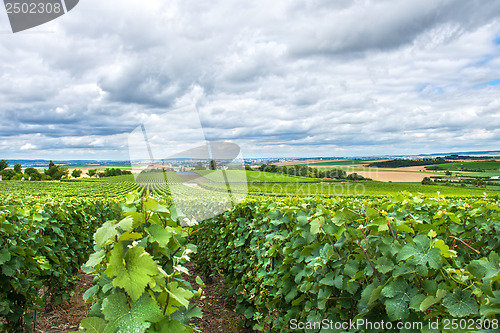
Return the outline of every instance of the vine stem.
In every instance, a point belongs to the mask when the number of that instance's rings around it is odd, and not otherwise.
[[[163,312],[164,317],[165,316],[169,301],[170,295],[170,293],[167,293],[167,298]]]
[[[344,264],[344,263],[343,259],[338,251],[339,250],[335,247],[334,243],[329,234],[327,234],[322,225],[321,222],[320,223],[318,218],[318,222],[320,226],[320,227],[328,238],[332,246],[339,258],[343,266]]]
[[[377,279],[380,281],[380,274],[375,267],[375,266],[369,257],[365,248],[363,248],[358,240],[356,240],[357,245],[361,248],[373,270],[376,274]]]
[[[480,251],[477,250],[470,246],[466,243],[460,238],[458,238],[454,236],[447,236],[449,237],[459,241],[460,242],[478,254],[481,254]]]

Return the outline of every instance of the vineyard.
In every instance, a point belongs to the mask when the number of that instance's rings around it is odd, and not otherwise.
[[[449,188],[449,193],[436,193],[434,187],[411,184],[312,182],[310,178],[249,173],[249,184],[232,183],[228,200],[223,194],[229,189],[221,178],[207,172],[180,174],[147,171],[135,179],[131,175],[97,179],[37,182],[3,181],[0,185],[0,330],[10,332],[28,332],[33,329],[35,311],[42,308],[49,299],[56,302],[65,298],[80,269],[94,276],[94,286],[85,292],[84,299],[93,306],[80,325],[81,332],[192,332],[199,328],[192,323],[193,318],[202,316],[202,309],[195,306],[204,293],[185,280],[186,262],[192,257],[205,279],[220,273],[226,279],[227,296],[236,298],[236,311],[246,318],[245,324],[257,331],[284,332],[443,332],[497,332],[500,316],[500,201],[495,190]],[[423,323],[423,328],[367,327],[347,328],[334,325],[363,320],[367,323]],[[324,190],[333,186],[357,187],[364,185],[364,194],[334,194]],[[437,330],[427,324],[437,320],[442,324]],[[198,285],[204,286],[202,279],[196,278]]]

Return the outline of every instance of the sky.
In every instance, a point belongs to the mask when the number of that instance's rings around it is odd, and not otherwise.
[[[243,157],[373,156],[467,151],[500,150],[500,0],[424,0],[419,1],[397,0],[357,1],[305,0],[243,1],[217,0],[206,2],[187,0],[82,0],[74,9],[55,20],[26,31],[13,34],[5,11],[0,8],[0,159],[130,159],[129,144],[132,133],[142,124],[151,124],[153,119],[162,119],[156,124],[169,124],[172,115],[179,110],[191,110],[178,125],[158,129],[147,139],[177,147],[190,147],[192,137],[215,141],[234,142],[240,146]],[[162,131],[170,133],[176,140],[162,140]]]

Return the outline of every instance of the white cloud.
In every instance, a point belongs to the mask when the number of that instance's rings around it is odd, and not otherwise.
[[[27,143],[25,144],[19,148],[22,150],[32,150],[36,149],[36,146],[30,143]]]

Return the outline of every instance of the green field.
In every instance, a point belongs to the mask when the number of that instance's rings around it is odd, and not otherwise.
[[[362,164],[370,161],[372,160],[341,160],[339,161],[327,161],[323,162],[305,163],[297,163],[297,165],[301,165],[306,164],[309,166],[315,166],[313,167],[320,166],[336,166],[349,165]]]
[[[82,168],[95,169],[101,170],[106,169],[117,168],[121,169],[130,170],[132,169],[131,165],[125,165],[127,164],[122,165],[61,165],[70,169],[78,169]]]
[[[459,176],[470,177],[489,177],[500,176],[500,171],[486,171],[482,172],[457,172],[458,177]]]
[[[319,179],[307,177],[293,176],[278,173],[274,173],[258,171],[229,170],[225,172],[230,179],[240,179],[245,182],[244,172],[246,175],[246,181],[251,183],[256,182],[267,182],[272,183],[276,182],[281,183],[312,182],[317,182]],[[212,171],[197,171],[195,172],[203,176],[207,179],[216,182],[220,182],[221,180],[220,171],[215,173]]]
[[[490,160],[484,161],[460,162],[455,162],[437,165],[429,166],[425,169],[432,170],[455,171],[469,170],[473,171],[484,170],[500,170],[500,161]]]

